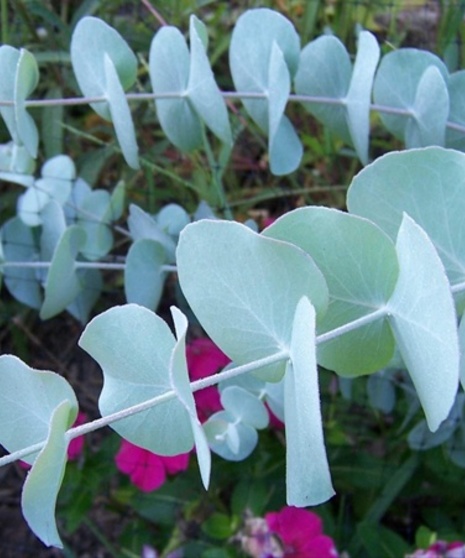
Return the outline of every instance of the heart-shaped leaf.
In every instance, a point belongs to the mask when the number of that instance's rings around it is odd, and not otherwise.
[[[376,75],[373,87],[373,95],[375,104],[406,111],[405,115],[390,114],[380,111],[380,117],[387,129],[399,139],[404,140],[409,119],[413,117],[413,110],[419,84],[425,71],[432,66],[436,67],[446,82],[448,78],[448,71],[443,62],[435,55],[426,51],[409,48],[401,48],[393,51],[383,56]],[[417,101],[421,102],[419,96]]]
[[[137,72],[137,58],[121,35],[115,30],[98,18],[88,16],[81,19],[75,27],[72,37],[70,50],[73,69],[82,92],[87,97],[104,97],[107,102],[95,102],[91,103],[92,108],[103,118],[113,122],[118,140],[127,163],[133,168],[139,168],[138,153],[134,127],[129,107],[124,92],[135,83]]]
[[[162,455],[175,455],[190,451],[194,443],[190,416],[183,403],[177,399],[172,391],[172,383],[170,379],[170,364],[176,341],[167,324],[154,313],[143,307],[133,304],[114,307],[96,317],[88,324],[79,341],[80,346],[90,354],[101,366],[104,374],[104,385],[99,400],[99,408],[102,416],[107,416],[163,395],[167,392],[172,392],[172,396],[162,403],[112,423],[111,427],[123,437],[136,445]]]
[[[300,55],[299,67],[295,77],[296,94],[324,98],[324,102],[304,102],[303,106],[331,131],[343,139],[346,143],[351,144],[352,140],[348,125],[346,107],[344,101],[349,88],[352,74],[352,66],[349,55],[343,43],[333,35],[324,35],[305,45]]]
[[[290,82],[297,69],[300,46],[300,40],[291,22],[277,12],[264,8],[246,11],[237,21],[231,39],[229,57],[231,72],[236,89],[241,92],[264,94],[264,99],[252,99],[244,98],[242,101],[247,111],[262,130],[269,135],[269,145],[271,169],[278,174],[290,173],[298,166],[302,153],[302,147],[290,122],[283,114],[290,90]]]
[[[395,241],[404,211],[428,234],[441,258],[453,290],[457,286],[465,282],[465,231],[463,217],[465,213],[465,154],[437,147],[430,147],[402,152],[391,153],[379,158],[360,172],[353,180],[348,191],[347,204],[350,212],[368,218],[379,226]],[[458,292],[455,296],[460,315],[465,307],[465,295]]]
[[[318,313],[325,314],[328,298],[327,286],[321,273],[309,256],[293,245],[262,236],[239,223],[209,220],[203,220],[187,226],[181,233],[177,251],[178,274],[181,287],[194,313],[210,337],[234,362],[241,364],[276,354],[289,345],[295,307],[302,296],[306,296],[314,302]],[[285,366],[283,362],[263,371],[264,380],[277,381],[283,376]]]
[[[54,372],[33,369],[16,357],[11,355],[1,355],[0,360],[0,443],[11,453],[41,442],[47,439],[52,418],[58,406],[66,400],[70,405],[67,416],[65,429],[71,426],[77,415],[78,404],[73,390],[66,380]],[[29,464],[33,464],[37,456],[37,451],[22,458]]]
[[[330,302],[326,314],[319,320],[318,331],[320,335],[363,317],[367,317],[380,311],[392,294],[398,277],[398,266],[395,246],[385,233],[371,222],[337,210],[314,206],[295,210],[284,215],[263,231],[263,235],[295,244],[310,255],[324,275],[329,289]],[[387,365],[393,354],[394,348],[393,336],[384,314],[380,313],[376,319],[355,330],[318,344],[318,361],[322,365],[343,375],[358,375],[373,372]]]
[[[168,94],[167,98],[156,98],[155,102],[158,118],[164,132],[173,144],[183,151],[190,151],[202,145],[202,126],[200,118],[186,97],[188,89],[191,59],[185,39],[178,29],[170,26],[164,26],[155,35],[151,44],[149,58],[149,67],[152,89],[158,97]],[[210,83],[209,91],[212,92]]]
[[[449,96],[446,83],[442,75],[436,66],[429,66],[422,75],[418,85],[415,97],[414,102],[411,108],[413,117],[408,120],[405,130],[405,142],[407,148],[422,147],[430,145],[444,145],[445,139],[446,124],[449,116]]]

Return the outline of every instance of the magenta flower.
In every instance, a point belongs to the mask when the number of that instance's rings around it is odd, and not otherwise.
[[[123,439],[120,449],[115,457],[115,461],[118,469],[123,473],[129,475],[132,483],[144,492],[149,492],[157,489],[165,483],[168,474],[174,474],[186,470],[189,463],[189,453],[185,453],[174,456],[160,456],[137,446]]]
[[[322,522],[319,516],[312,512],[304,509],[288,506],[277,512],[266,513],[265,518],[270,532],[277,536],[281,542],[283,552],[282,556],[286,558],[334,558],[338,556],[334,543],[331,538],[323,534]]]
[[[186,355],[190,379],[193,381],[213,375],[226,366],[231,361],[209,338],[198,338],[189,343],[186,348]],[[216,386],[212,386],[196,392],[195,391],[194,396],[200,421],[204,422],[214,413],[222,409],[219,393]]]

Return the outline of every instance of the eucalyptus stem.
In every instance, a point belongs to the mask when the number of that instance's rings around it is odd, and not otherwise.
[[[25,100],[24,107],[38,107],[63,105],[70,106],[109,102],[105,96],[96,96],[94,97],[78,97],[62,99]],[[296,102],[314,104],[323,104],[341,106],[346,104],[345,97],[337,98],[322,96],[317,96],[290,94],[288,100],[290,102]],[[149,101],[165,99],[178,99],[188,96],[187,90],[183,92],[147,93],[130,93],[125,95],[128,101]],[[246,92],[224,91],[220,93],[224,99],[253,100],[268,98],[268,94],[264,92]],[[370,111],[403,116],[413,116],[412,110],[383,105],[371,104]],[[459,131],[465,132],[465,126],[454,122],[447,122],[446,127]],[[15,102],[12,100],[0,100],[0,106],[14,106]]]
[[[316,344],[325,343],[345,334],[376,321],[388,315],[388,310],[386,306],[377,309],[373,312],[356,319],[325,333],[321,334],[316,337]]]
[[[93,262],[75,261],[74,264],[75,269],[90,269],[113,270],[124,270],[127,264],[123,262]],[[41,261],[10,261],[6,262],[0,263],[0,270],[3,268],[28,268],[37,269],[50,268],[53,262]],[[161,272],[177,272],[177,266],[165,264],[161,266]]]
[[[71,428],[66,432],[66,436],[69,441],[79,436],[84,435],[97,430],[119,420],[122,420],[160,404],[171,400],[177,397],[175,390],[169,390],[162,394],[122,410],[94,420],[85,424]],[[193,392],[215,385],[219,382],[281,362],[286,361],[289,357],[289,352],[282,350],[270,356],[259,359],[247,364],[234,367],[209,377],[204,378],[194,381],[190,385]],[[9,454],[9,455],[0,458],[0,467],[16,461],[41,450],[46,442],[40,442]]]

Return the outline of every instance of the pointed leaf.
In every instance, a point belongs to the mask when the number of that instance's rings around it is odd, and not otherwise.
[[[125,295],[128,302],[136,303],[152,310],[156,310],[161,298],[166,273],[162,269],[165,259],[165,252],[162,246],[156,241],[149,239],[140,239],[131,246],[128,252],[126,260],[124,280]]]
[[[104,56],[105,88],[105,95],[108,101],[111,119],[115,128],[116,135],[124,157],[129,166],[136,170],[140,168],[138,157],[138,149],[135,131],[131,113],[124,91],[114,64],[109,55],[105,51]]]
[[[413,113],[413,117],[408,120],[405,132],[405,142],[407,148],[422,147],[430,145],[444,145],[445,139],[446,124],[449,116],[449,96],[447,86],[443,77],[436,66],[429,66],[422,75],[418,85],[412,109]]]
[[[177,396],[189,414],[202,481],[205,489],[208,489],[210,479],[211,465],[211,455],[206,436],[199,419],[196,410],[195,401],[192,392],[187,368],[185,339],[188,325],[187,319],[181,311],[175,307],[171,307],[171,311],[176,331],[177,342],[172,354],[170,366],[170,377],[172,386]]]
[[[0,444],[11,453],[37,443],[44,442],[48,435],[50,422],[56,409],[62,402],[67,401],[70,405],[65,429],[71,426],[77,415],[78,404],[73,389],[65,379],[53,372],[33,369],[16,357],[11,355],[1,355],[0,363]],[[37,456],[37,452],[23,458],[27,463],[32,464]]]
[[[408,215],[404,214],[396,244],[400,269],[399,279],[394,292],[388,304],[389,318],[401,355],[406,365],[422,404],[430,430],[435,431],[448,416],[457,394],[459,375],[459,352],[455,310],[448,280],[443,266],[432,243],[426,234]]]
[[[37,152],[39,139],[38,132],[35,122],[26,110],[24,103],[27,98],[37,86],[39,79],[39,75],[38,66],[34,56],[25,49],[21,49],[16,69],[14,93],[14,98],[15,104],[14,109],[14,113],[17,131],[19,138],[33,158],[37,157]]]
[[[289,212],[263,231],[263,235],[295,244],[310,255],[324,275],[329,289],[330,302],[327,312],[318,322],[318,335],[323,334],[350,322],[379,311],[389,299],[395,287],[398,275],[397,256],[393,242],[373,223],[338,210],[319,207],[306,207]],[[394,348],[393,337],[385,316],[381,314],[378,318],[355,330],[318,344],[318,362],[325,367],[344,375],[357,375],[373,372],[387,365],[393,354]]]
[[[371,95],[375,71],[380,57],[380,49],[377,41],[373,35],[367,31],[361,31],[358,40],[358,48],[349,89],[346,98],[347,114],[348,124],[353,144],[362,163],[367,165],[368,161],[368,152],[370,125],[370,111]]]
[[[65,433],[70,424],[70,417],[73,413],[73,407],[69,401],[65,400],[58,405],[51,418],[48,436],[45,444],[29,472],[23,487],[21,502],[23,514],[30,528],[43,543],[48,546],[63,547],[57,528],[55,517],[55,507],[58,494],[64,475],[67,458],[68,442]]]
[[[223,98],[214,78],[206,52],[206,48],[198,32],[200,22],[193,14],[190,19],[190,69],[187,87],[187,94],[197,113],[218,138],[227,144],[232,145],[232,136],[226,106]]]
[[[48,274],[45,286],[45,297],[40,312],[41,319],[47,319],[63,311],[76,297],[82,291],[82,286],[76,271],[75,261],[85,242],[85,232],[78,226],[72,225],[63,234],[55,250]]]
[[[268,94],[268,129],[269,137],[270,169],[274,175],[283,175],[292,172],[299,166],[303,152],[302,145],[289,119],[283,114],[289,97],[291,81],[289,71],[283,53],[275,41],[273,42],[270,57],[268,81],[269,85]]]
[[[247,111],[262,130],[269,135],[270,160],[272,161],[272,171],[281,174],[293,171],[299,164],[302,152],[301,144],[289,120],[282,116],[290,90],[290,80],[296,72],[300,48],[299,38],[291,22],[277,12],[264,8],[246,11],[237,21],[232,35],[229,53],[230,67],[235,87],[239,92],[262,93],[267,97],[263,99],[243,99],[242,101]],[[289,145],[284,141],[291,141]]]
[[[288,504],[302,507],[323,503],[334,495],[326,453],[323,435],[316,357],[315,310],[307,298],[303,297],[299,302],[295,312],[290,349],[290,359],[284,380],[286,439],[286,480]]]
[[[376,75],[373,88],[374,104],[411,111],[415,103],[418,85],[425,71],[430,66],[436,67],[446,82],[448,74],[446,66],[437,56],[429,52],[410,48],[402,48],[391,52],[383,56]],[[386,128],[398,138],[404,141],[408,121],[413,116],[405,115],[397,115],[380,112],[380,117]]]
[[[327,304],[327,289],[323,276],[310,257],[294,246],[258,235],[245,226],[232,222],[204,220],[188,225],[181,233],[177,251],[178,274],[181,287],[194,313],[215,343],[237,364],[245,363],[280,352],[289,343],[295,307],[302,296],[312,299],[319,313],[323,314]],[[284,372],[284,364],[277,364],[263,372],[266,380],[278,381]]]
[[[109,57],[114,66],[119,81],[123,90],[126,90],[135,83],[137,72],[137,58],[121,35],[115,30],[98,18],[88,16],[81,19],[75,27],[72,37],[70,49],[72,65],[80,88],[85,97],[105,97],[112,84],[107,83],[108,73],[112,74],[109,80],[114,81],[115,77],[111,69],[109,73],[105,67],[105,56]],[[91,103],[92,108],[103,118],[107,120],[112,119],[109,103],[105,102]]]
[[[300,55],[299,67],[295,79],[296,94],[325,98],[326,102],[308,102],[302,103],[306,110],[312,114],[332,132],[338,135],[347,143],[351,144],[352,140],[347,121],[347,111],[344,100],[349,89],[352,72],[352,66],[349,55],[343,43],[333,35],[324,35],[305,45]],[[327,99],[334,99],[335,103],[328,103]]]
[[[179,30],[170,26],[164,26],[155,35],[151,44],[149,59],[149,67],[152,89],[156,95],[171,94],[179,94],[179,98],[156,98],[155,103],[158,117],[163,130],[172,143],[182,150],[190,151],[202,145],[202,125],[199,117],[185,96],[188,90],[190,70],[190,55],[185,39]]]
[[[81,337],[79,343],[101,366],[104,374],[104,385],[99,400],[99,408],[103,417],[162,395],[172,390],[170,378],[170,363],[176,341],[167,324],[155,314],[147,309],[132,303],[124,306],[114,307],[91,320]],[[184,406],[173,394],[172,398],[141,412],[112,423],[112,428],[120,435],[134,444],[162,455],[174,455],[191,451],[194,442],[189,414]]]

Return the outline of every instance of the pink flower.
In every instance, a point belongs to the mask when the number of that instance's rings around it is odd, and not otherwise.
[[[166,480],[167,474],[175,474],[187,469],[189,462],[189,453],[185,453],[174,456],[160,456],[137,446],[123,439],[121,446],[115,458],[117,468],[122,472],[130,476],[132,483],[144,492],[149,492],[155,490],[164,484]]]
[[[323,534],[322,526],[322,522],[318,515],[307,510],[290,506],[286,506],[278,512],[273,512],[265,514],[265,519],[271,532],[279,537],[284,551],[283,556],[287,558],[333,558],[338,556],[334,543],[331,538]]]
[[[226,366],[231,361],[209,338],[198,338],[189,343],[186,348],[186,355],[190,379],[193,381],[213,375]],[[208,419],[210,415],[222,409],[219,393],[216,386],[212,386],[195,392],[194,396],[200,421],[203,422]]]

